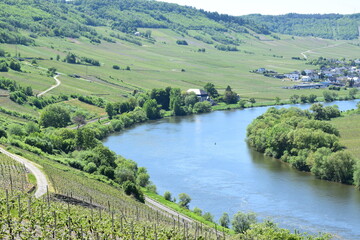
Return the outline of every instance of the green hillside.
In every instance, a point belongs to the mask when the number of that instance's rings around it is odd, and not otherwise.
[[[270,31],[278,33],[299,36],[310,36],[331,39],[345,40],[358,39],[360,35],[359,31],[360,21],[360,14],[345,15],[337,14],[299,14],[291,13],[289,14],[275,16],[255,14],[253,15],[244,16],[245,19],[254,21],[259,24],[264,24]]]

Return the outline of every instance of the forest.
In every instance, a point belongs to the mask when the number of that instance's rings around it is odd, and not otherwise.
[[[244,16],[244,18],[266,26],[272,32],[297,36],[309,36],[339,40],[346,40],[357,39],[360,34],[358,28],[360,24],[360,14],[345,15],[337,14],[302,14],[290,13],[283,15],[275,16],[255,14]]]

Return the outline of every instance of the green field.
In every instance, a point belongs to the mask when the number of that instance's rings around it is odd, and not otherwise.
[[[340,132],[341,137],[340,141],[353,155],[355,157],[360,160],[360,149],[359,145],[360,127],[360,117],[359,113],[354,115],[350,115],[343,117],[337,118],[332,120],[332,122]]]
[[[271,39],[267,37],[259,40],[248,35],[237,35],[244,43],[238,47],[239,52],[225,52],[217,50],[214,46],[197,40],[189,36],[184,37],[168,29],[152,29],[152,37],[157,41],[153,44],[143,40],[143,46],[139,46],[120,40],[115,43],[104,42],[97,45],[91,44],[88,39],[50,38],[40,38],[36,40],[38,46],[18,46],[17,51],[25,58],[41,58],[45,60],[37,60],[39,66],[43,68],[55,67],[57,71],[66,74],[59,77],[62,83],[59,87],[48,93],[48,95],[69,94],[76,93],[84,95],[91,95],[100,96],[111,101],[117,101],[122,98],[129,96],[134,90],[145,91],[153,88],[178,87],[184,90],[191,88],[201,88],[208,82],[213,82],[221,93],[229,85],[243,98],[254,97],[259,102],[272,100],[278,97],[285,100],[295,93],[307,95],[311,93],[321,96],[323,90],[292,90],[282,89],[282,87],[294,85],[296,83],[273,78],[265,77],[259,74],[249,73],[253,70],[262,67],[284,73],[311,68],[316,66],[305,65],[305,61],[292,60],[291,57],[302,57],[301,53],[311,50],[305,54],[310,58],[316,58],[320,56],[336,58],[356,58],[359,47],[350,44],[350,41],[340,41],[297,37],[293,39],[287,36],[281,36],[282,40]],[[35,93],[42,91],[55,84],[54,80],[46,75],[46,70],[27,65],[25,60],[22,64],[23,72],[16,72],[11,70],[7,73],[0,73],[0,76],[8,77],[15,80],[24,86],[32,86]],[[83,57],[89,57],[100,61],[101,67],[65,63],[61,61],[69,51]],[[15,54],[15,45],[0,44],[1,48],[13,55]],[[182,46],[176,44],[176,39],[185,39],[190,45]],[[110,28],[98,27],[98,31],[110,32]],[[72,74],[78,74],[82,79],[65,76]],[[112,69],[112,65],[119,65],[121,70]],[[207,52],[198,52],[198,48],[205,48]],[[340,91],[340,95],[348,95],[347,91]],[[56,61],[57,53],[61,57],[60,61]],[[128,65],[132,71],[124,70]]]

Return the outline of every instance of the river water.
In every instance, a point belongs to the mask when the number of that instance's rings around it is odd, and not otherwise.
[[[106,139],[104,144],[117,153],[127,158],[132,159],[148,169],[152,182],[156,184],[159,194],[169,191],[176,197],[180,193],[185,192],[192,197],[190,208],[199,207],[205,212],[211,212],[217,221],[224,211],[231,216],[238,211],[255,212],[260,220],[268,218],[277,223],[282,227],[315,233],[320,232],[328,232],[340,239],[360,239],[360,193],[354,187],[316,179],[312,175],[294,170],[286,164],[274,159],[265,157],[249,148],[245,140],[246,136],[246,127],[252,120],[266,111],[269,107],[260,107],[241,110],[225,111],[218,111],[206,114],[181,117],[166,118],[136,126]],[[340,110],[345,110],[356,108],[357,101],[332,102],[330,105],[337,104]],[[304,104],[295,106],[305,109],[311,105]]]

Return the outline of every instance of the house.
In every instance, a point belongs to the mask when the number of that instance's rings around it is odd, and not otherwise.
[[[264,68],[260,68],[255,71],[259,73],[263,73],[267,70]]]
[[[307,76],[308,76],[314,73],[314,70],[305,69],[304,71]]]
[[[200,103],[201,102],[209,100],[209,96],[207,92],[201,89],[189,89],[185,92],[189,93],[193,93],[192,92],[196,94],[196,95],[199,99]]]
[[[295,81],[299,80],[300,76],[300,74],[296,73],[291,73],[289,74],[284,74],[284,76],[294,81]]]
[[[137,36],[141,36],[141,33],[139,32],[135,32],[134,35]]]
[[[308,82],[312,81],[312,78],[309,76],[302,76],[301,79],[302,82]]]

